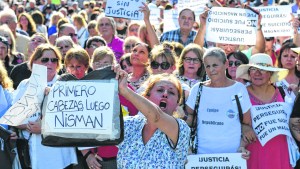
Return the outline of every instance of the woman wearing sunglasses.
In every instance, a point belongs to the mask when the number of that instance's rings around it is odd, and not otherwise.
[[[226,73],[227,77],[233,80],[235,80],[242,83],[244,83],[246,82],[242,79],[237,79],[236,76],[236,71],[239,65],[240,66],[242,64],[248,64],[249,62],[249,60],[245,54],[239,51],[238,51],[231,53],[227,55],[227,60],[228,58],[229,63],[228,67],[226,71],[227,71]]]
[[[29,140],[29,148],[31,159],[32,169],[42,168],[47,169],[60,168],[64,168],[76,163],[77,161],[75,150],[73,147],[53,147],[43,146],[41,143],[41,112],[35,112],[32,116],[25,120],[24,124],[17,126],[21,131],[19,133]],[[42,65],[47,67],[47,84],[50,88],[59,77],[57,73],[61,66],[61,56],[58,50],[54,46],[47,44],[42,44],[37,47],[35,51],[31,56],[29,60],[29,67],[32,68],[33,64],[37,64]],[[23,95],[27,89],[29,85],[29,79],[24,79],[19,85],[17,89],[14,94],[13,102],[11,103],[16,103]]]
[[[196,44],[191,44],[187,45],[183,50],[180,56],[178,64],[178,74],[177,76],[180,81],[190,87],[199,82],[206,80],[205,76],[205,72],[203,62],[203,54],[204,52],[202,48]]]

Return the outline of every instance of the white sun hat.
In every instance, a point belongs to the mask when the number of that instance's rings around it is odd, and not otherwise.
[[[259,54],[252,55],[249,61],[249,64],[243,64],[238,67],[236,72],[236,76],[237,78],[241,78],[246,80],[250,80],[250,77],[248,71],[250,67],[254,67],[260,69],[268,71],[273,72],[272,76],[271,76],[270,80],[272,83],[283,80],[287,75],[288,73],[288,69],[274,67],[272,61],[271,57],[269,55],[262,53],[257,53]]]

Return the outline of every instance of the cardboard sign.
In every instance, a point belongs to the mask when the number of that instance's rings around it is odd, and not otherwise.
[[[45,125],[44,129],[47,129],[47,132],[64,133],[83,133],[106,134],[112,134],[112,121],[114,102],[114,93],[115,83],[103,83],[88,81],[71,81],[66,82],[62,81],[58,81],[52,88],[48,96],[48,98],[44,117]]]
[[[241,157],[241,153],[225,153],[223,154],[206,154],[190,155],[187,157],[188,161],[188,162],[185,166],[186,169],[201,169],[226,168],[230,168],[247,169],[246,160]]]
[[[164,10],[164,32],[165,32],[177,29],[179,28],[178,17],[179,15],[178,10],[174,9],[170,10]]]
[[[115,17],[126,18],[136,20],[142,20],[143,18],[143,13],[139,11],[139,7],[144,5],[141,3],[144,2],[145,4],[145,0],[125,0],[115,1],[111,0],[107,2],[105,10],[105,15],[108,16]]]
[[[270,139],[271,139],[276,136],[281,134],[289,136],[291,136],[289,125],[290,109],[288,105],[286,103],[282,102],[276,102],[270,104],[253,106],[251,109],[252,123],[253,129],[255,132],[259,140],[263,147]]]
[[[292,11],[290,6],[269,6],[265,7],[261,7],[255,8],[259,10],[262,15],[262,22],[261,20],[262,30],[265,38],[266,37],[287,36],[292,36],[294,30],[292,26],[291,19],[292,19],[291,15]]]
[[[206,29],[206,40],[213,42],[229,44],[248,45],[255,45],[256,40],[257,22],[258,17],[254,12],[245,9],[231,8],[218,7],[214,7],[209,11],[208,15]]]
[[[41,112],[40,108],[43,100],[44,96],[45,89],[47,85],[47,67],[46,67],[42,65],[33,64],[32,73],[28,83],[28,86],[23,96],[13,105],[7,111],[1,118],[0,120],[0,124],[5,124],[13,126],[21,125],[23,121],[30,117],[33,114],[37,112]]]

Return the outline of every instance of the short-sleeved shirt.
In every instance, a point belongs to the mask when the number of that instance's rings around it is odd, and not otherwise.
[[[155,132],[148,142],[144,145],[142,134],[143,129],[147,121],[145,117],[139,116],[131,116],[125,118],[124,123],[124,141],[118,146],[119,148],[118,156],[117,158],[118,168],[134,168],[145,169],[143,168],[152,169],[162,168],[169,169],[174,168],[179,169],[184,168],[184,164],[186,160],[187,156],[189,141],[190,133],[190,129],[184,121],[180,119],[176,119],[178,123],[178,128],[179,132],[177,145],[173,146],[170,140],[163,132],[158,129]]]
[[[236,153],[240,144],[241,134],[241,124],[239,119],[239,115],[236,101],[235,100],[235,95],[239,96],[239,99],[243,113],[245,113],[250,109],[251,105],[250,99],[245,85],[239,82],[235,82],[235,84],[227,87],[215,88],[203,86],[198,110],[197,125],[198,154],[225,153]],[[199,83],[192,87],[189,97],[186,103],[190,108],[194,109],[199,85]]]
[[[187,41],[185,43],[181,40],[181,36],[180,29],[175,29],[177,30],[174,30],[163,33],[160,39],[160,42],[168,41],[170,42],[174,42],[172,41],[178,42],[185,46],[186,46],[191,43],[193,43],[193,42],[195,38],[197,33],[196,31],[192,31],[189,33]]]
[[[114,36],[111,42],[112,43],[107,44],[108,47],[112,49],[115,55],[117,61],[119,62],[119,60],[124,53],[123,50],[123,46],[124,40],[123,40],[120,38],[116,36]]]

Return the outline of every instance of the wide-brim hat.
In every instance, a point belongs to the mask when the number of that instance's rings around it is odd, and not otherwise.
[[[300,53],[300,47],[296,47],[298,48],[292,48],[290,49],[299,55]]]
[[[269,55],[262,53],[257,53],[259,54],[252,55],[249,61],[249,64],[243,64],[238,67],[236,73],[236,78],[241,78],[246,80],[250,80],[250,77],[248,71],[250,67],[254,67],[260,69],[272,72],[274,73],[272,75],[270,79],[271,83],[283,80],[287,75],[288,73],[288,69],[274,67],[272,61],[271,57]]]

